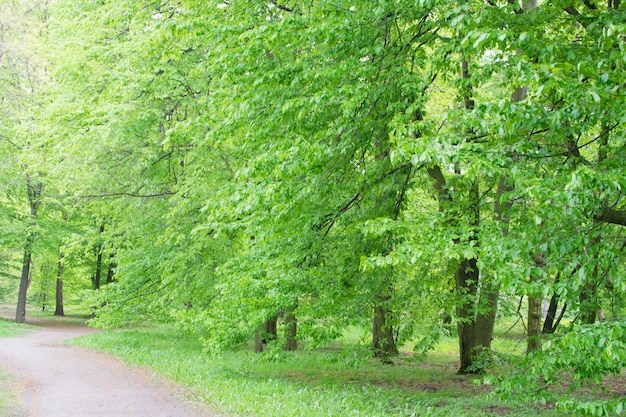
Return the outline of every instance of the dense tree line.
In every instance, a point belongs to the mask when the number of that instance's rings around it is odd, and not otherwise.
[[[90,300],[99,325],[115,325],[147,318],[172,321],[199,336],[211,350],[234,347],[256,334],[258,351],[268,344],[295,350],[299,341],[318,345],[338,336],[348,326],[370,327],[372,353],[388,362],[407,341],[419,340],[417,350],[429,350],[448,320],[457,323],[461,374],[484,370],[502,297],[526,297],[528,361],[525,383],[547,383],[564,368],[584,379],[620,371],[626,360],[624,309],[625,142],[624,127],[626,6],[617,1],[403,1],[303,1],[151,2],[130,0],[37,4],[37,37],[31,43],[41,64],[36,89],[23,88],[34,74],[17,65],[0,67],[4,102],[0,123],[3,183],[0,216],[13,229],[2,237],[3,248],[23,247],[23,283],[27,283],[34,247],[42,234],[49,237],[40,250],[51,254],[59,278],[67,257],[75,264],[76,285],[95,288]],[[558,326],[565,313],[571,325]],[[588,355],[602,358],[590,365]],[[550,300],[544,315],[542,301]]]

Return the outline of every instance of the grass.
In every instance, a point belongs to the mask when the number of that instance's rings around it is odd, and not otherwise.
[[[0,337],[13,337],[18,336],[22,334],[33,327],[28,325],[22,324],[16,324],[15,322],[1,318],[0,319]]]
[[[0,367],[0,415],[4,417],[17,417],[21,415],[15,398],[14,379],[13,375],[4,369]]]
[[[86,324],[90,317],[89,314],[82,309],[75,309],[71,307],[66,307],[64,312],[64,316],[54,316],[52,311],[42,311],[38,308],[34,308],[28,309],[27,314],[27,322],[29,318],[44,318],[48,320],[70,324],[78,324],[82,325]]]
[[[144,366],[178,384],[188,387],[195,397],[205,402],[215,411],[233,416],[293,417],[298,416],[317,417],[326,416],[446,416],[551,416],[564,415],[545,407],[522,404],[500,403],[488,396],[488,389],[473,382],[473,377],[455,375],[457,363],[454,353],[455,338],[445,338],[436,351],[419,364],[405,354],[392,366],[382,364],[378,361],[363,359],[351,349],[332,349],[263,355],[256,355],[249,350],[228,352],[216,358],[204,354],[201,346],[194,338],[181,335],[169,327],[151,328],[105,332],[82,337],[71,342],[111,353],[133,364]]]
[[[7,417],[17,417],[23,415],[18,406],[16,398],[16,393],[14,376],[8,371],[0,366],[0,416]],[[3,319],[0,319],[0,338],[5,337],[11,337],[18,336],[27,331],[32,326],[17,324],[11,321]]]

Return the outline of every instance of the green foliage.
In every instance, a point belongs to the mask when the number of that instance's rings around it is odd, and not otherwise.
[[[532,401],[550,402],[555,403],[559,409],[574,411],[583,415],[597,416],[620,415],[624,405],[624,400],[619,394],[602,392],[606,389],[602,384],[605,379],[615,375],[621,375],[626,365],[626,323],[622,320],[612,320],[592,325],[574,325],[566,332],[556,335],[545,343],[542,352],[528,356],[515,365],[519,369],[509,374],[501,375],[502,382],[497,385],[500,397],[525,397],[529,391],[533,392]],[[572,400],[569,392],[574,392],[578,398]]]

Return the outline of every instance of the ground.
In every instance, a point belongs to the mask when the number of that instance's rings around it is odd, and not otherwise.
[[[0,339],[0,367],[12,373],[20,407],[11,408],[12,417],[65,417],[69,416],[92,417],[146,416],[157,417],[207,417],[212,415],[207,412],[200,410],[200,406],[186,401],[184,390],[157,381],[155,377],[140,369],[131,369],[123,363],[107,355],[76,347],[66,346],[62,341],[95,331],[84,325],[45,319],[27,319],[27,323],[37,327],[18,337]],[[13,314],[8,307],[0,308],[0,317],[11,318]]]

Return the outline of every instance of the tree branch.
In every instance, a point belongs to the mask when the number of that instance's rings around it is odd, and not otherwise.
[[[140,194],[128,192],[105,193],[101,194],[97,194],[83,195],[77,197],[79,198],[86,199],[93,198],[95,199],[115,197],[124,197],[124,196],[140,198],[156,198],[165,197],[177,194],[176,192],[169,192],[165,192],[150,194]]]
[[[618,210],[606,208],[594,218],[598,221],[624,226],[626,226],[626,210]]]
[[[6,136],[2,135],[0,135],[0,138],[6,141],[11,145],[20,150],[23,148],[17,144],[10,139]]]

